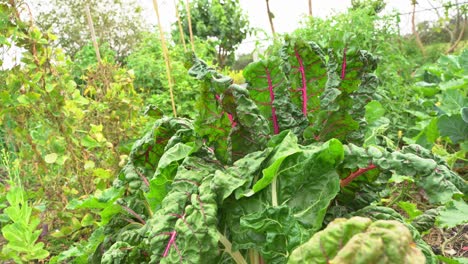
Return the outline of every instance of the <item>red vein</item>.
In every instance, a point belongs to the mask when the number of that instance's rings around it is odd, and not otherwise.
[[[353,180],[364,173],[370,170],[377,168],[378,167],[371,163],[366,167],[364,168],[360,168],[356,171],[350,174],[347,178],[340,180],[340,185],[341,187],[345,187],[347,185]]]
[[[145,220],[141,218],[142,217],[135,212],[135,211],[128,207],[124,205],[120,205],[123,209],[133,216],[137,219],[138,219],[138,221],[144,225],[146,224]]]
[[[167,257],[168,254],[171,246],[174,244],[175,246],[175,241],[177,233],[176,231],[174,231],[170,232],[171,235],[168,243],[163,254],[163,257]]]
[[[347,48],[345,47],[343,51],[343,61],[342,66],[341,79],[344,80],[346,73],[346,65],[347,67],[346,54]]]
[[[151,186],[150,185],[150,184],[146,177],[137,169],[135,169],[136,172],[140,177],[147,187]]]
[[[235,123],[232,115],[233,114],[227,113],[228,117],[229,121],[230,119],[231,127],[235,127],[236,125],[236,121]],[[215,95],[217,101],[221,104],[221,100],[219,95]]]

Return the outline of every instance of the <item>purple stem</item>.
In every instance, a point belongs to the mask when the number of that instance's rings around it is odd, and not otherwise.
[[[168,243],[163,254],[163,257],[167,257],[168,254],[171,246],[175,243],[175,241],[177,233],[176,231],[173,231],[169,233],[171,234],[171,235]]]
[[[135,169],[135,170],[140,177],[147,187],[151,186],[150,185],[150,184],[146,177],[137,169]]]
[[[145,220],[141,218],[142,217],[135,212],[135,211],[128,207],[124,205],[120,205],[123,209],[132,215],[137,219],[140,220],[138,221],[144,225],[146,224]]]
[[[264,69],[266,70],[268,84],[270,96],[270,101],[272,109],[272,115],[274,130],[274,134],[278,134],[279,132],[279,128],[276,114],[276,110],[273,104],[275,97],[274,95],[272,82],[270,73],[268,69],[269,68]]]
[[[343,61],[342,66],[341,79],[344,80],[346,73],[347,62],[346,59],[346,53],[347,49],[345,46],[343,53]]]
[[[301,74],[302,82],[302,86],[300,90],[302,91],[302,100],[303,104],[302,111],[305,116],[307,116],[307,105],[308,101],[307,96],[307,82],[305,74],[305,70],[302,59],[299,54],[296,48],[295,49],[295,55],[298,61],[299,65],[299,71]]]

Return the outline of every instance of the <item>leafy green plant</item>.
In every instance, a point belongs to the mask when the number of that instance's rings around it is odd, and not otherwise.
[[[44,259],[50,255],[48,251],[44,249],[44,243],[37,241],[42,232],[38,227],[41,221],[39,217],[33,213],[33,209],[28,203],[27,194],[22,185],[19,175],[18,163],[12,162],[8,153],[2,148],[1,156],[2,166],[6,169],[9,179],[7,183],[8,189],[6,195],[7,206],[3,210],[2,218],[6,224],[1,227],[1,232],[7,243],[2,248],[0,255],[0,259],[7,260],[12,260],[18,263],[27,263],[33,260],[40,260]]]
[[[71,62],[60,49],[50,48],[55,36],[49,33],[45,34],[32,24],[21,20],[20,12],[23,7],[20,2],[0,3],[2,22],[0,26],[10,44],[22,49],[22,64],[13,67],[2,74],[5,81],[0,90],[0,124],[2,128],[2,146],[15,157],[20,164],[20,175],[24,189],[29,191],[29,199],[41,199],[47,197],[44,203],[43,221],[53,230],[57,229],[68,237],[53,237],[47,236],[43,239],[51,246],[50,251],[62,250],[62,244],[88,235],[93,227],[89,220],[93,216],[84,210],[78,210],[72,213],[63,210],[71,199],[92,193],[97,189],[106,190],[111,184],[111,176],[121,170],[119,163],[124,163],[133,143],[134,133],[145,129],[146,122],[154,119],[149,115],[142,114],[144,109],[142,96],[134,91],[132,72],[110,62],[95,63],[87,66],[80,77],[73,76],[70,66]],[[79,84],[75,83],[76,77],[80,80]]]
[[[37,242],[42,231],[37,229],[41,221],[40,221],[39,217],[33,215],[33,208],[28,205],[28,201],[26,198],[26,193],[21,187],[11,186],[6,196],[9,206],[3,210],[5,215],[11,220],[11,223],[4,226],[1,230],[3,237],[8,241],[6,245],[4,245],[1,254],[1,258],[7,260],[11,259],[18,263],[26,263],[33,260],[42,260],[49,256],[49,252],[43,248],[45,246],[43,242]]]
[[[413,89],[425,96],[427,101],[428,105],[434,109],[430,115],[419,114],[419,132],[414,138],[415,142],[426,147],[431,147],[439,143],[440,138],[451,145],[449,151],[442,149],[435,149],[439,154],[446,156],[452,165],[459,159],[463,160],[467,152],[468,136],[468,124],[467,111],[468,101],[466,98],[466,92],[468,68],[468,50],[464,50],[459,56],[452,55],[442,56],[436,64],[427,65],[420,68],[417,72],[417,77],[420,81],[415,83]],[[436,96],[436,102],[430,98]]]
[[[428,196],[430,203],[436,206],[449,202],[455,197],[462,197],[467,191],[466,183],[455,173],[451,171],[443,160],[417,145],[410,145],[397,152],[370,144],[364,148],[350,143],[363,144],[366,120],[379,117],[365,114],[366,104],[373,99],[372,94],[376,87],[375,64],[372,55],[364,51],[343,49],[345,55],[339,60],[334,57],[335,51],[330,49],[326,60],[322,50],[317,44],[297,39],[287,39],[280,56],[272,56],[247,67],[244,72],[248,88],[234,84],[232,79],[219,73],[196,57],[189,74],[201,80],[201,89],[197,104],[199,112],[196,121],[180,118],[163,118],[156,122],[153,128],[134,144],[127,164],[109,189],[81,201],[75,201],[70,208],[89,208],[101,216],[100,226],[89,243],[76,245],[55,258],[58,262],[73,258],[80,261],[111,263],[116,261],[146,263],[196,263],[201,261],[246,263],[246,259],[261,259],[270,263],[285,263],[293,251],[319,231],[326,220],[327,213],[341,207],[346,214],[360,209],[362,214],[377,211],[366,207],[379,200],[379,192],[385,189],[392,175],[403,175],[415,182]],[[377,215],[391,218],[407,226],[410,232],[397,223],[380,226],[392,242],[395,237],[386,229],[395,229],[405,233],[405,246],[391,242],[387,250],[405,249],[395,258],[405,257],[412,238],[430,263],[434,258],[432,251],[421,239],[419,232],[392,209],[384,207]],[[424,257],[414,247],[409,254],[419,260]],[[317,135],[325,126],[331,134]],[[347,125],[347,121],[356,122],[354,126]]]

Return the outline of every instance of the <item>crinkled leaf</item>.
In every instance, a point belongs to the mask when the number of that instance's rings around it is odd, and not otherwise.
[[[228,115],[223,109],[219,98],[233,82],[232,78],[219,74],[215,69],[210,67],[203,61],[195,57],[194,64],[190,69],[188,74],[202,81],[201,89],[196,106],[198,111],[198,115],[195,121],[195,128],[199,136],[207,140],[207,145],[213,147],[217,157],[221,161],[227,163],[231,162],[231,158],[228,152],[228,145],[227,143],[231,125]]]
[[[352,216],[359,216],[368,217],[375,221],[376,220],[394,220],[399,222],[405,225],[410,231],[413,239],[417,246],[423,253],[426,259],[426,264],[437,264],[438,262],[436,257],[432,251],[432,249],[422,238],[420,234],[416,228],[406,222],[402,216],[397,212],[391,208],[379,206],[368,206],[357,211],[352,213]]]
[[[317,233],[307,242],[294,250],[289,259],[288,263],[292,264],[295,263],[360,263],[364,264],[377,263],[424,263],[424,256],[420,250],[412,246],[413,240],[410,231],[402,224],[397,221],[385,220],[380,220],[373,223],[370,219],[359,217],[354,217],[350,219],[337,219],[328,225],[324,230]]]
[[[270,131],[267,120],[261,114],[255,103],[250,99],[248,90],[238,85],[231,85],[222,96],[222,101],[223,109],[228,113],[232,115],[233,121],[237,124],[230,130],[228,141],[228,153],[230,153],[233,161],[237,160],[252,152],[263,149],[267,143],[270,133]]]
[[[277,134],[283,130],[291,129],[297,136],[301,135],[304,128],[308,125],[308,121],[297,106],[291,102],[288,83],[285,76],[280,67],[281,60],[274,56],[267,59],[258,61],[250,64],[242,71],[248,85],[248,89],[251,97],[258,107],[261,113],[269,122],[270,126],[270,130]]]
[[[279,207],[268,207],[263,211],[251,214],[241,217],[240,222],[241,228],[252,234],[256,234],[254,243],[251,243],[252,248],[261,250],[263,258],[268,259],[268,263],[285,263],[285,256],[277,253],[282,252],[290,252],[296,247],[306,241],[307,233],[304,227],[297,220],[288,206],[284,205]]]
[[[411,225],[415,227],[419,233],[429,230],[434,226],[434,225],[436,218],[439,213],[439,209],[433,208],[435,209],[430,209],[426,211],[422,214],[416,217],[412,220]]]
[[[443,228],[452,228],[458,225],[464,224],[468,222],[468,204],[464,201],[452,200],[446,204],[446,207],[440,211],[439,215],[436,219],[436,225]]]
[[[276,172],[276,191],[271,190],[274,185],[270,184],[263,189],[253,195],[236,200],[232,197],[225,202],[222,211],[224,218],[223,222],[231,231],[230,235],[235,249],[247,249],[251,247],[258,249],[267,262],[280,263],[287,253],[287,248],[272,250],[271,245],[266,245],[264,240],[253,230],[244,228],[240,223],[241,217],[258,218],[262,214],[274,213],[278,208],[273,206],[273,196],[275,196],[279,207],[285,206],[290,209],[291,215],[303,231],[300,236],[300,240],[304,240],[321,228],[324,216],[329,205],[339,191],[339,178],[335,168],[341,161],[343,157],[343,148],[339,140],[332,140],[322,145],[298,146],[296,140],[291,141],[295,136],[290,131],[288,136],[285,132],[272,139],[268,146],[282,150],[278,152],[271,151],[270,159],[265,162],[265,167],[272,163]],[[295,224],[292,220],[281,224],[285,229],[288,225]],[[288,153],[287,148],[293,150],[292,154],[283,159],[283,155]],[[283,161],[278,165],[274,162],[279,159]],[[289,243],[296,243],[298,237]]]

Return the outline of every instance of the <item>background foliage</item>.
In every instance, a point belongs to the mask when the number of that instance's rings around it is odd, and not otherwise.
[[[251,31],[237,1],[191,1],[196,55],[216,65],[199,60],[184,51],[176,30],[169,42],[172,75],[179,118],[170,118],[169,94],[159,37],[141,21],[141,11],[133,1],[90,2],[103,61],[97,62],[84,17],[83,1],[54,0],[55,7],[40,14],[36,25],[31,19],[28,6],[21,1],[0,1],[0,44],[4,48],[19,48],[22,62],[0,72],[0,143],[2,162],[0,166],[0,244],[2,248],[0,259],[17,263],[42,260],[53,262],[74,261],[78,263],[151,262],[177,262],[202,259],[231,263],[245,259],[283,264],[296,249],[307,248],[319,258],[326,258],[312,241],[355,222],[347,220],[338,225],[332,220],[342,217],[365,216],[361,223],[378,223],[380,233],[392,242],[396,231],[414,248],[397,256],[425,257],[427,263],[463,263],[466,220],[466,159],[468,127],[467,72],[468,53],[460,44],[453,54],[445,54],[466,21],[464,9],[449,4],[437,23],[419,25],[427,54],[426,58],[415,45],[413,36],[400,36],[398,13],[383,17],[380,13],[385,1],[353,1],[353,7],[347,12],[326,18],[307,17],[300,29],[288,35],[276,35],[272,45],[254,62],[246,55],[233,62],[235,48]],[[327,249],[346,257],[356,239],[367,237],[370,230],[344,237],[353,243],[337,247],[334,239]],[[185,34],[189,31],[185,8],[179,3]]]

